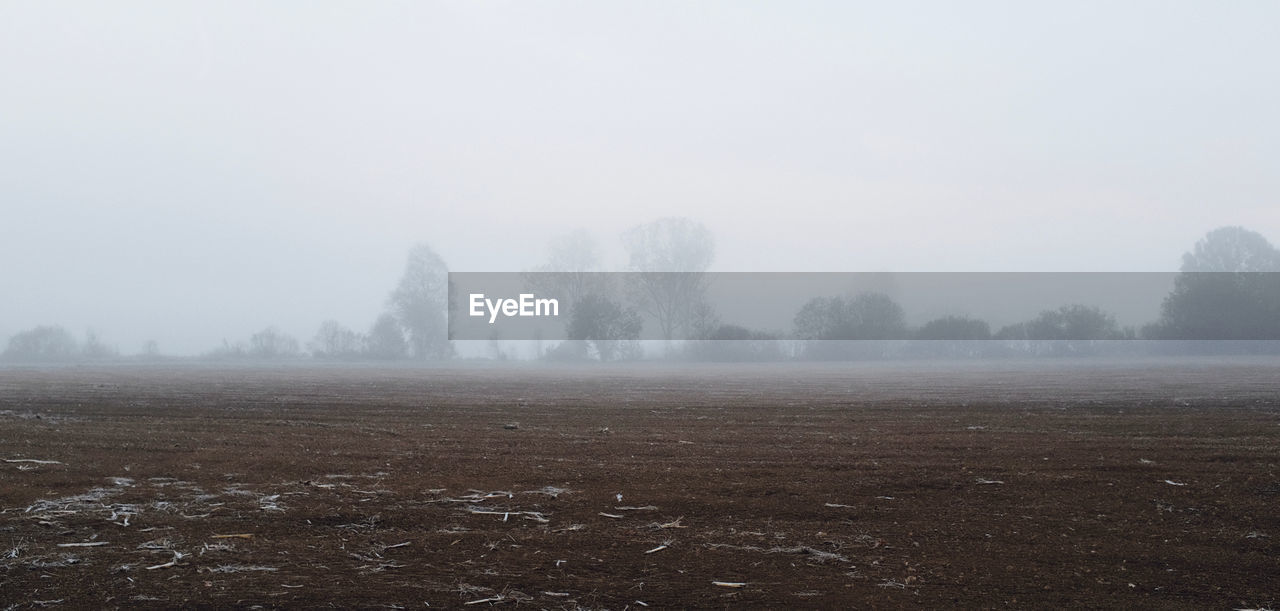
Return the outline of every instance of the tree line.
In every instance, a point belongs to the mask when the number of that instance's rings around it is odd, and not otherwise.
[[[1119,340],[1280,340],[1280,261],[1280,252],[1258,233],[1237,226],[1212,230],[1185,255],[1173,291],[1162,300],[1159,319],[1139,328],[1120,326],[1113,315],[1091,304],[1073,303],[1043,311],[1031,319],[995,329],[981,319],[957,315],[942,316],[914,328],[907,324],[902,306],[885,294],[876,292],[813,297],[795,313],[791,335],[722,322],[701,296],[706,290],[706,276],[700,273],[666,274],[670,271],[705,272],[714,252],[706,229],[685,219],[664,219],[636,229],[624,236],[631,256],[629,287],[588,286],[609,278],[590,274],[589,242],[580,234],[554,244],[552,261],[536,277],[557,295],[571,295],[569,341],[546,353],[549,358],[611,360],[632,354],[645,318],[658,324],[662,338],[694,337],[671,356],[708,360],[832,359],[895,356],[987,356],[1015,354],[1085,354],[1098,351],[1104,342]],[[1272,344],[1249,348],[1274,351],[1279,346]]]
[[[1280,252],[1260,234],[1240,227],[1223,227],[1209,232],[1185,254],[1172,291],[1162,300],[1159,319],[1140,328],[1121,328],[1112,315],[1090,304],[1066,304],[1025,321],[993,330],[984,320],[958,315],[943,316],[913,328],[907,325],[902,307],[886,294],[873,292],[813,297],[795,313],[789,341],[780,332],[750,329],[721,320],[704,298],[716,245],[707,227],[688,218],[665,218],[632,228],[621,236],[628,260],[625,286],[611,286],[613,276],[602,274],[598,245],[585,230],[577,230],[550,242],[547,262],[530,270],[528,278],[536,290],[560,296],[568,340],[536,351],[538,357],[553,360],[612,360],[640,358],[643,354],[639,338],[646,322],[652,322],[662,338],[695,338],[665,356],[710,360],[776,360],[786,358],[828,359],[885,356],[889,341],[918,340],[918,345],[894,348],[899,356],[920,353],[951,355],[1019,353],[1081,354],[1090,351],[1099,341],[1133,339],[1182,340],[1280,340],[1280,272]],[[388,295],[384,310],[363,333],[328,319],[306,344],[271,325],[250,336],[247,342],[226,342],[203,355],[208,358],[376,360],[443,360],[457,356],[448,336],[448,268],[443,258],[425,243],[410,249],[400,280]],[[11,337],[1,357],[10,360],[118,359],[119,352],[90,331],[82,342],[60,326],[48,325],[26,330]],[[147,342],[141,356],[158,357],[156,342]],[[976,340],[1002,340],[985,346],[972,343]]]

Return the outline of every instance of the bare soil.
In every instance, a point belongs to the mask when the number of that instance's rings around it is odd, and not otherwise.
[[[558,369],[309,367],[221,369],[188,366],[0,369],[0,608],[394,608],[518,606],[547,609],[949,607],[1259,608],[1276,606],[1280,587],[1280,360],[1203,360],[719,366]]]

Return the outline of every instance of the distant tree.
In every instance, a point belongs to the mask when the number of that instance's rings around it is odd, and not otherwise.
[[[1181,272],[1280,272],[1280,252],[1261,234],[1236,226],[1217,228],[1210,232],[1195,245],[1192,251],[1184,254],[1181,268]]]
[[[1256,272],[1189,272],[1180,274],[1175,280],[1175,287],[1163,302],[1161,319],[1158,323],[1144,329],[1145,336],[1152,339],[1239,340],[1280,339],[1280,273]]]
[[[794,323],[797,338],[805,340],[803,353],[806,358],[822,359],[879,358],[885,355],[888,345],[884,340],[907,338],[907,331],[902,308],[888,296],[881,293],[862,293],[852,297],[821,297],[812,299],[803,306],[795,316]],[[863,340],[859,341],[833,341],[829,340]]]
[[[1210,232],[1183,256],[1182,272],[1176,277],[1174,288],[1162,303],[1160,321],[1144,328],[1143,336],[1152,339],[1237,340],[1280,339],[1280,272],[1280,252],[1261,235],[1238,227],[1224,227]]]
[[[1003,327],[992,338],[1006,341],[1006,349],[1027,351],[1037,354],[1076,355],[1092,353],[1097,349],[1096,342],[1102,340],[1133,339],[1135,335],[1132,329],[1121,329],[1111,315],[1096,307],[1075,304],[1041,312],[1035,319]]]
[[[1040,341],[1089,340],[1105,340],[1124,339],[1128,336],[1118,325],[1113,317],[1096,307],[1074,304],[1041,312],[1036,318],[1026,322],[1004,327],[995,335],[995,339],[1035,340]]]
[[[448,288],[448,270],[443,260],[428,245],[420,244],[411,249],[404,272],[398,285],[389,298],[389,305],[402,328],[407,334],[410,353],[414,358],[422,360],[447,358],[453,356],[453,348],[448,339],[447,312]]]
[[[593,294],[582,297],[570,319],[567,331],[569,340],[585,342],[594,348],[601,361],[608,361],[623,354],[627,343],[637,341],[643,324],[638,314],[633,310],[628,308],[624,309],[619,303],[603,296]]]
[[[797,314],[794,321],[797,337],[807,340],[879,340],[904,338],[907,334],[903,310],[895,301],[881,293],[862,293],[851,298],[839,297],[817,297],[806,303]]]
[[[920,340],[905,347],[905,353],[910,356],[933,357],[964,357],[989,356],[999,353],[995,346],[988,345],[984,340],[990,340],[992,336],[988,324],[984,321],[964,316],[947,316],[929,321],[914,332],[913,339]]]
[[[92,359],[104,359],[115,358],[119,356],[119,351],[115,346],[109,345],[103,342],[95,331],[91,330],[86,332],[86,338],[80,352],[87,358]]]
[[[313,355],[319,358],[352,358],[360,356],[364,350],[365,338],[360,334],[342,325],[334,320],[326,320],[321,325],[311,344]]]
[[[918,329],[915,335],[916,339],[927,340],[951,340],[958,341],[991,339],[991,332],[988,324],[984,321],[961,316],[945,316],[928,322]]]
[[[572,315],[574,305],[584,296],[591,293],[604,293],[610,289],[604,285],[606,277],[599,273],[599,250],[595,241],[585,229],[577,229],[569,234],[553,239],[549,245],[547,262],[537,267],[526,275],[527,282],[536,293],[553,297],[559,300],[560,316],[568,317]]]
[[[224,338],[221,345],[204,354],[206,358],[219,359],[234,359],[245,358],[250,353],[242,341],[233,343]]]
[[[899,339],[907,336],[907,332],[903,310],[900,305],[883,293],[864,293],[854,297],[849,303],[851,312],[857,322],[855,329],[855,339]]]
[[[757,361],[774,361],[783,359],[783,355],[778,336],[768,333],[756,331],[738,325],[722,324],[703,336],[703,340],[691,342],[687,351],[689,356],[697,360],[732,362]]]
[[[385,313],[378,317],[367,336],[366,352],[369,357],[384,360],[404,359],[408,353],[408,342],[397,318],[393,314]]]
[[[298,356],[300,351],[298,341],[293,337],[279,331],[276,327],[272,326],[253,334],[250,338],[249,356],[268,359],[293,357]]]
[[[140,355],[149,358],[154,358],[160,356],[159,344],[156,340],[153,339],[144,341]]]
[[[73,336],[60,326],[38,326],[32,329],[21,332],[11,337],[3,355],[6,359],[34,361],[41,360],[63,360],[73,358],[79,349]]]
[[[679,333],[688,332],[699,308],[704,304],[708,280],[706,272],[714,258],[715,245],[711,233],[704,225],[686,218],[664,218],[635,227],[623,234],[623,244],[629,256],[629,294],[638,308],[653,318],[658,324],[664,339],[671,340]]]
[[[852,335],[852,324],[846,322],[846,300],[842,297],[815,297],[806,302],[797,313],[794,320],[796,335],[799,339],[810,340],[841,339],[848,335]]]
[[[1062,307],[1055,311],[1045,312],[1032,322],[1029,332],[1035,339],[1101,340],[1125,339],[1125,333],[1119,326],[1114,317],[1097,307],[1075,304]]]

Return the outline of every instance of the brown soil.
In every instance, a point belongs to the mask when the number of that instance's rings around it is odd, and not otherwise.
[[[553,369],[278,368],[273,370],[127,367],[0,370],[0,607],[433,607],[628,608],[1053,607],[1198,608],[1271,607],[1280,597],[1280,371],[1276,360],[1226,361],[1042,361],[1033,363]]]

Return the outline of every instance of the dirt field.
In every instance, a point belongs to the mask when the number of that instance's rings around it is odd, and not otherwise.
[[[342,607],[395,608],[516,606],[547,609],[941,607],[1261,608],[1280,603],[1280,360],[1052,361],[1018,363],[558,369],[281,368],[275,370],[131,367],[0,370],[0,608]]]

